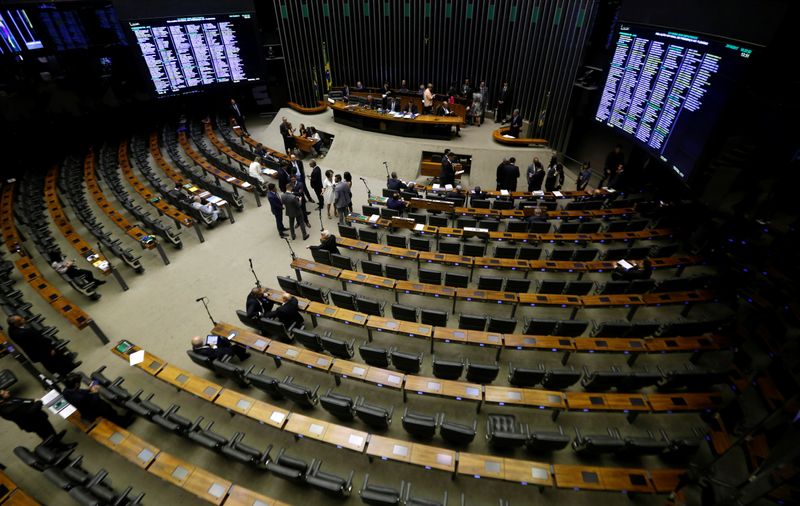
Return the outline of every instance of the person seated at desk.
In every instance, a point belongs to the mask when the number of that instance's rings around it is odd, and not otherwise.
[[[264,318],[275,319],[281,322],[287,329],[294,324],[296,328],[302,328],[304,325],[304,320],[299,309],[299,302],[297,298],[286,292],[281,295],[282,304],[276,309],[266,314]]]
[[[205,217],[210,220],[211,223],[215,223],[219,218],[221,213],[217,206],[211,203],[202,204],[201,198],[197,195],[191,205],[193,209],[197,210]]]
[[[199,336],[195,336],[191,338],[192,347],[192,351],[198,354],[209,358],[213,360],[221,360],[234,354],[241,362],[250,357],[250,354],[244,346],[234,343],[225,337],[211,334],[205,337]]]
[[[417,115],[418,113],[418,109],[415,103],[411,100],[410,100],[406,102],[404,106],[401,106],[401,112],[404,114],[410,114]]]
[[[340,254],[337,244],[336,240],[336,236],[330,233],[330,231],[326,229],[321,231],[320,238],[320,244],[310,246],[309,249],[315,249],[327,251],[332,254]]]
[[[548,221],[548,218],[545,209],[538,206],[534,208],[533,214],[529,215],[527,219],[529,224],[536,223],[544,223]]]
[[[403,189],[401,193],[405,196],[419,197],[419,192],[418,192],[416,183],[412,181],[413,182],[409,182],[407,188]]]
[[[43,441],[50,438],[54,448],[59,451],[65,451],[75,448],[76,443],[65,443],[60,439],[64,436],[65,431],[57,433],[49,421],[47,413],[43,409],[42,401],[12,396],[8,390],[0,390],[0,417],[14,423],[23,431],[36,433]],[[8,433],[7,438],[12,437]]]
[[[261,157],[257,156],[251,163],[248,168],[248,175],[264,184],[265,181],[262,174],[262,167],[261,163],[262,161]]]
[[[457,116],[455,112],[454,113],[447,102],[441,101],[434,113],[438,116]],[[457,137],[460,137],[460,124],[456,124],[455,127]]]
[[[618,261],[616,266],[612,272],[612,280],[616,280],[631,281],[639,279],[649,279],[652,274],[652,263],[649,258],[645,258],[641,263],[634,261]],[[627,269],[625,264],[631,265]]]
[[[407,82],[404,78],[401,82],[400,88],[397,90],[401,93],[408,93],[409,91]]]
[[[357,91],[363,91],[365,88],[361,81],[357,81],[357,82],[354,89]]]
[[[385,112],[390,113],[399,112],[400,108],[400,100],[390,97],[392,98],[385,98],[384,101],[383,108]]]
[[[480,186],[475,186],[471,192],[471,199],[486,199],[488,196],[486,192],[484,192]]]
[[[398,179],[396,172],[392,172],[390,177],[387,179],[387,183],[386,188],[390,190],[395,191],[403,190],[407,188],[407,186],[402,180]]]
[[[307,129],[303,123],[300,123],[299,128],[299,136],[306,138],[308,137],[308,131]]]
[[[374,99],[372,95],[368,95],[366,99],[366,102],[365,107],[370,110],[378,108],[377,103]]]
[[[70,373],[64,380],[64,389],[62,393],[65,399],[77,409],[82,419],[91,422],[95,421],[99,417],[106,419],[124,428],[129,426],[135,420],[135,415],[128,410],[122,415],[114,409],[110,404],[100,397],[98,383],[93,381],[87,389],[81,389],[81,375],[74,373]]]
[[[510,125],[508,133],[511,137],[515,138],[519,138],[522,125],[522,118],[520,114],[519,109],[515,109],[512,113]]]
[[[266,290],[261,287],[254,287],[249,293],[246,299],[246,313],[249,318],[259,318],[273,309],[274,304],[267,296]]]
[[[317,153],[320,158],[324,158],[325,153],[323,153],[323,140],[317,129],[313,126],[309,126],[307,130],[308,138],[314,141],[312,148]]]
[[[186,194],[180,184],[176,184],[173,189],[168,192],[168,196],[176,203],[186,205],[190,205],[192,198]]]
[[[387,200],[386,204],[387,208],[397,211],[402,214],[406,207],[406,203],[400,196],[399,192],[394,192]]]
[[[54,270],[60,274],[65,275],[72,280],[79,277],[83,277],[89,282],[98,286],[102,285],[106,283],[104,280],[96,279],[90,271],[83,269],[77,268],[74,261],[66,258],[59,250],[53,250],[48,253],[48,257]]]
[[[72,355],[65,351],[65,348],[57,348],[53,339],[44,335],[41,331],[30,326],[25,318],[19,315],[10,315],[7,320],[9,325],[8,336],[27,356],[31,362],[40,363],[46,370],[52,374],[64,375],[78,367],[81,362],[73,362]]]
[[[256,146],[255,151],[254,150],[255,155],[259,157],[264,158],[269,154],[268,150],[264,147],[262,143],[258,143]]]

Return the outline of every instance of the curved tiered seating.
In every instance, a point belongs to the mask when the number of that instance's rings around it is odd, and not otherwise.
[[[0,504],[11,506],[36,506],[40,504],[35,499],[16,484],[10,476],[0,469]]]
[[[185,153],[192,161],[196,165],[215,178],[218,184],[222,181],[224,181],[233,187],[234,194],[238,194],[236,189],[241,189],[248,192],[253,192],[256,198],[258,204],[260,201],[257,192],[254,192],[254,186],[250,183],[242,180],[216,167],[210,163],[202,156],[195,151],[190,145],[185,131],[181,130],[178,134],[179,143]]]
[[[259,194],[266,195],[266,184],[261,179],[253,177],[247,171],[247,167],[251,164],[251,160],[235,152],[219,139],[216,135],[210,121],[203,121],[203,132],[218,152],[226,157],[229,163],[237,163],[236,172],[240,177],[254,185]]]

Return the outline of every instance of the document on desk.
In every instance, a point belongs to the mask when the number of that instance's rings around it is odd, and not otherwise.
[[[503,138],[511,139],[515,139],[516,138],[512,136],[507,134],[502,135]]]
[[[553,194],[555,196],[558,198],[562,198],[563,197],[563,193],[559,191],[554,191]]]
[[[544,191],[540,190],[536,190],[531,193],[535,196],[544,196]]]
[[[224,201],[220,198],[212,195],[213,196],[209,196],[206,200],[211,203],[217,205]]]
[[[453,189],[453,186],[450,184],[446,184],[444,188],[449,191]]]
[[[368,220],[371,223],[377,223],[380,217],[379,215],[375,214],[374,214],[370,216]]]
[[[421,224],[415,224],[414,228],[412,228],[416,231],[420,231],[424,230],[425,225]]]
[[[434,190],[438,190],[442,188],[441,187],[438,183],[434,183],[432,186],[433,191]]]
[[[139,350],[135,352],[134,352],[129,355],[129,365],[134,366],[143,362],[145,353],[144,350]]]
[[[621,267],[626,270],[631,270],[634,266],[630,263],[623,259],[622,259],[618,261],[617,260],[617,265]]]
[[[500,192],[501,196],[509,196],[509,191],[504,189],[501,189]]]

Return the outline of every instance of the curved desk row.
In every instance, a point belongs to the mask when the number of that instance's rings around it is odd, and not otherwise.
[[[502,127],[493,131],[492,136],[495,141],[501,144],[518,147],[525,147],[530,146],[543,148],[548,146],[548,140],[540,138],[504,137],[510,133],[510,127]]]
[[[335,122],[364,130],[409,137],[446,139],[450,139],[453,135],[453,127],[463,125],[463,118],[456,116],[419,115],[413,118],[407,117],[396,117],[389,114],[357,106],[346,105],[340,101],[329,105]]]

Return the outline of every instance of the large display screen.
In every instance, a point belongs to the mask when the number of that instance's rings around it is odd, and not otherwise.
[[[138,50],[145,63],[156,94],[160,96],[197,91],[206,86],[224,83],[236,83],[261,80],[261,67],[255,21],[251,12],[232,14],[208,15],[167,19],[153,19],[129,21],[128,25],[138,46]]]
[[[621,23],[616,33],[614,51],[595,117],[598,122],[602,122],[632,139],[667,165],[684,181],[688,179],[727,101],[736,80],[746,68],[749,60],[753,57],[753,48],[731,42],[659,28]]]

